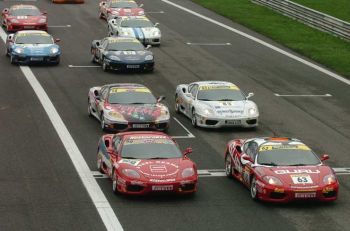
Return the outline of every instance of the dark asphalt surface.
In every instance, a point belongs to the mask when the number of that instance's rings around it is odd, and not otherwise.
[[[274,51],[171,6],[159,0],[143,0],[147,12],[165,11],[165,14],[153,13],[148,15],[153,22],[159,22],[163,37],[162,45],[158,48],[152,48],[156,58],[156,68],[153,74],[131,73],[104,73],[101,68],[69,68],[68,65],[91,65],[89,52],[91,41],[105,37],[107,33],[107,24],[98,18],[98,1],[87,0],[84,5],[54,5],[49,1],[30,2],[48,11],[50,26],[68,25],[72,27],[49,27],[49,32],[60,39],[63,52],[60,65],[51,67],[35,66],[31,69],[49,96],[79,148],[91,170],[95,172],[96,144],[102,133],[97,121],[87,116],[87,94],[89,87],[118,82],[135,82],[145,84],[157,95],[164,95],[173,115],[181,121],[196,137],[191,139],[177,139],[182,149],[190,146],[195,150],[191,157],[197,164],[199,169],[222,169],[225,144],[229,139],[262,136],[291,136],[303,140],[319,154],[328,153],[331,157],[328,163],[334,167],[350,167],[350,103],[349,86]],[[105,230],[103,223],[82,184],[63,146],[38,100],[19,68],[10,64],[8,59],[3,54],[0,58],[0,158],[2,165],[0,169],[0,230]],[[112,193],[111,183],[107,178],[97,180],[125,230],[311,230],[349,230],[350,224],[350,184],[348,175],[339,177],[342,184],[338,202],[325,204],[315,203],[296,203],[285,205],[266,204],[253,202],[250,198],[248,190],[238,183],[223,177],[200,178],[199,189],[196,195],[188,197],[174,196],[155,196],[135,197],[117,196]],[[260,125],[257,130],[238,129],[221,129],[217,130],[193,129],[189,120],[183,116],[175,114],[173,98],[176,85],[200,80],[225,80],[234,82],[244,90],[255,93],[253,100],[258,104],[260,111]],[[174,0],[176,3],[281,47],[270,40],[186,0]],[[287,98],[277,97],[273,94],[332,94],[329,98],[314,97],[310,98],[300,97]],[[183,136],[188,133],[173,119],[168,133],[175,136]],[[186,42],[199,43],[231,43],[231,46],[189,46]],[[11,5],[16,1],[0,1],[0,10]]]

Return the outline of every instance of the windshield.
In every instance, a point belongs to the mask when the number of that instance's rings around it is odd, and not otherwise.
[[[110,5],[111,8],[138,8],[138,5],[134,2],[112,2]]]
[[[242,93],[237,87],[233,86],[224,86],[218,87],[212,86],[206,87],[208,86],[200,86],[199,89],[197,97],[198,100],[209,101],[240,101],[245,100],[245,96]]]
[[[258,164],[266,165],[279,166],[294,166],[313,165],[317,165],[321,163],[319,159],[307,146],[302,144],[294,145],[286,144],[288,145],[265,145],[260,147],[257,160]]]
[[[149,90],[150,89],[144,88],[127,88],[129,89],[123,88],[112,88],[109,95],[108,102],[112,104],[156,104],[157,100]]]
[[[17,8],[15,9],[10,9],[10,10],[9,14],[13,16],[37,16],[41,15],[40,11],[36,8]]]
[[[141,19],[135,19],[133,20],[126,20],[121,22],[121,27],[131,27],[136,28],[134,27],[140,28],[149,27],[153,27],[153,25],[150,21]]]
[[[32,33],[34,34],[20,34],[17,36],[16,37],[15,43],[18,44],[52,44],[54,43],[52,38],[50,35],[44,34],[36,34]]]
[[[142,51],[144,50],[144,46],[141,43],[137,42],[124,42],[118,41],[120,42],[116,42],[110,43],[108,44],[107,49],[109,51]]]
[[[151,137],[133,137],[128,139],[124,142],[123,147],[121,153],[121,158],[140,159],[160,159],[175,158],[179,158],[183,156],[176,144],[171,140],[167,138],[163,138],[159,137],[160,138],[149,136]]]

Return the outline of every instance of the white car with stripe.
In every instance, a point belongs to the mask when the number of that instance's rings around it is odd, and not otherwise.
[[[108,35],[113,36],[130,37],[137,38],[141,42],[146,45],[160,45],[161,39],[161,33],[159,28],[157,27],[158,23],[154,24],[145,16],[124,16],[122,17],[116,17],[108,20]]]
[[[256,105],[253,101],[247,100],[255,94],[251,93],[247,95],[234,84],[229,82],[219,81],[201,81],[193,83],[177,85],[175,95],[175,108],[176,112],[184,114],[192,120],[192,124],[195,128],[197,126],[210,128],[227,127],[254,127],[258,126],[259,111]]]

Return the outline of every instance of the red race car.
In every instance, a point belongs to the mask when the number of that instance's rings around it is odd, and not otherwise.
[[[328,155],[323,155],[321,159],[307,146],[299,140],[291,138],[254,138],[245,140],[241,139],[232,140],[228,142],[225,157],[225,168],[227,177],[233,177],[240,181],[250,189],[251,198],[272,202],[287,202],[297,200],[308,200],[333,201],[337,199],[339,184],[333,169],[322,162],[329,158]]]
[[[119,192],[125,194],[144,194],[152,192],[173,192],[181,194],[187,194],[196,192],[198,176],[196,165],[186,156],[192,152],[192,148],[187,148],[182,154],[177,144],[173,139],[164,133],[160,132],[125,132],[123,133],[103,135],[98,144],[97,161],[97,167],[99,171],[107,175],[112,179],[113,185],[112,189],[115,193]]]
[[[124,16],[143,16],[144,14],[144,9],[140,7],[144,6],[142,4],[139,7],[135,1],[128,1],[112,0],[110,1],[104,1],[100,2],[99,6],[100,8],[100,12],[99,17],[101,18],[108,19],[113,17]]]
[[[2,13],[2,23],[3,27],[5,27],[8,32],[15,32],[21,30],[42,30],[47,31],[48,26],[47,25],[47,12],[41,12],[36,6],[30,5],[14,5],[9,8],[5,8]]]

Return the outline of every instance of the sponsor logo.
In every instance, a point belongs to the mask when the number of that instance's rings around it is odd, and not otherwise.
[[[150,165],[149,168],[150,166],[150,171],[153,173],[166,173],[167,171],[167,169],[165,165]]]
[[[319,174],[320,172],[319,170],[315,170],[315,171],[308,169],[296,169],[290,170],[286,169],[284,170],[275,170],[274,172],[277,174],[300,174],[304,173],[313,174]]]

